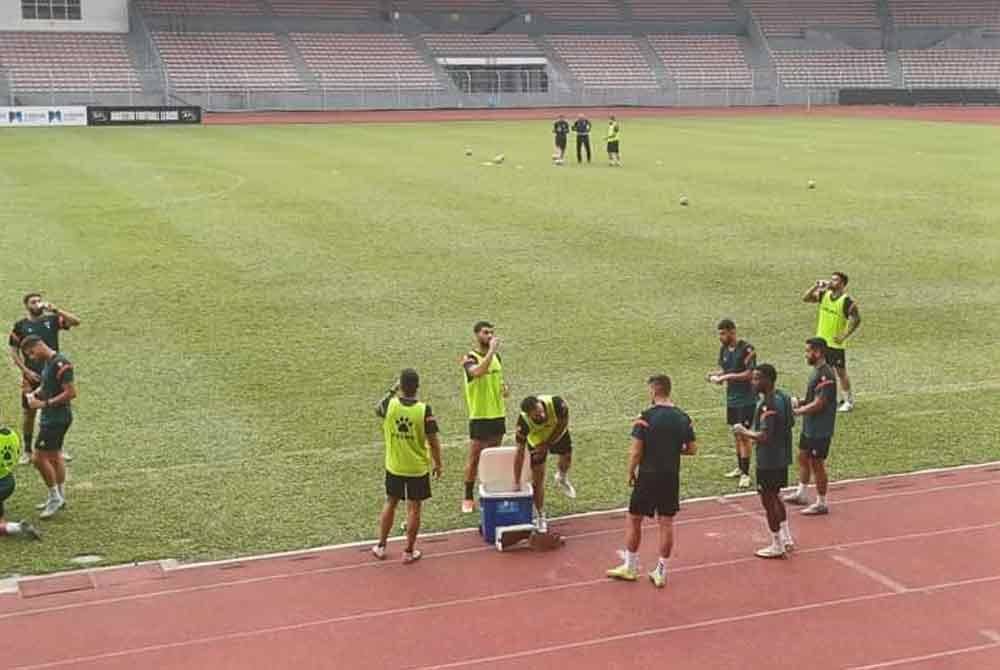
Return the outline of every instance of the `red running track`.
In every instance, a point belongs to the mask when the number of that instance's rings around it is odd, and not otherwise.
[[[791,519],[799,548],[789,560],[765,561],[751,555],[767,538],[755,498],[743,496],[686,504],[677,521],[677,545],[667,588],[659,592],[647,582],[628,584],[604,579],[622,539],[622,513],[578,517],[552,523],[569,538],[564,549],[543,555],[521,550],[500,555],[470,531],[424,539],[425,560],[413,565],[373,561],[362,547],[332,549],[268,558],[183,567],[156,564],[22,580],[15,593],[0,596],[0,626],[5,632],[0,667],[20,670],[50,668],[116,669],[433,668],[542,668],[707,670],[735,668],[965,670],[1000,669],[1000,465],[987,465],[834,485],[829,517]],[[647,567],[656,559],[649,541],[641,552]]]

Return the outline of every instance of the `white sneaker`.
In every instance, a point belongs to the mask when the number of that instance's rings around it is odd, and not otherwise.
[[[791,535],[783,535],[781,538],[782,544],[786,553],[792,553],[795,549],[795,544],[794,540]]]
[[[41,519],[48,519],[54,516],[64,505],[64,500],[60,498],[56,498],[48,500],[44,508],[39,515]]]
[[[802,515],[813,516],[825,515],[829,513],[828,505],[818,502],[816,502],[800,511]]]
[[[411,552],[403,552],[402,564],[411,564],[419,560],[422,556],[422,552],[418,549],[415,549]]]
[[[22,453],[19,459],[18,464],[24,466],[22,465],[27,465],[31,463],[31,452],[22,451]]]
[[[782,499],[784,502],[795,505],[809,505],[810,503],[809,499],[804,494],[800,495],[797,491],[785,495]]]
[[[374,557],[379,560],[384,560],[386,557],[386,547],[381,545],[375,545],[371,546],[371,552]]]
[[[561,472],[557,471],[554,476],[556,484],[560,487],[565,495],[572,499],[576,499],[577,495],[574,485],[570,481],[567,475],[563,475]]]
[[[844,413],[850,412],[854,409],[854,405],[853,401],[844,400],[838,407],[837,412]]]
[[[725,478],[734,479],[741,477],[743,473],[739,468],[736,468],[723,475]]]
[[[744,489],[746,488],[750,488],[751,484],[751,479],[749,475],[741,475],[738,482],[738,488]]]
[[[537,532],[542,533],[547,533],[547,519],[543,513],[537,516],[533,521],[535,527]]]
[[[756,551],[755,554],[758,557],[767,559],[780,558],[785,557],[785,549],[781,546],[772,544]]]

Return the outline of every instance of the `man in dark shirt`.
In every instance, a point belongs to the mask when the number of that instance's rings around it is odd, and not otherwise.
[[[39,336],[53,351],[59,351],[59,331],[78,326],[81,322],[75,315],[43,301],[40,293],[29,293],[22,299],[28,315],[15,323],[9,337],[11,360],[21,373],[21,392],[23,416],[22,430],[23,440],[23,453],[20,460],[21,465],[27,464],[30,460],[36,415],[36,411],[27,406],[26,397],[38,387],[43,364],[25,359],[21,350],[21,343],[27,337],[32,335]]]
[[[777,372],[771,364],[761,364],[752,373],[753,388],[760,398],[755,410],[755,415],[752,430],[738,423],[733,429],[756,442],[756,457],[758,490],[772,537],[771,544],[757,551],[756,556],[763,558],[780,558],[795,547],[787,520],[787,513],[779,492],[788,482],[788,468],[792,463],[791,429],[794,422],[791,399],[776,387]]]
[[[632,490],[626,526],[626,546],[622,554],[624,561],[622,565],[607,571],[607,577],[629,581],[637,580],[643,517],[657,517],[659,527],[659,558],[657,566],[648,576],[658,589],[666,584],[667,564],[673,545],[673,517],[679,509],[679,475],[681,455],[694,455],[698,449],[690,417],[674,405],[670,398],[672,380],[666,375],[661,374],[650,377],[647,383],[651,404],[634,423],[628,466],[628,483]]]
[[[570,127],[564,116],[560,115],[554,126],[553,131],[555,139],[555,151],[554,160],[557,165],[562,165],[564,161],[568,135],[570,131]]]
[[[579,114],[577,119],[573,126],[573,130],[576,134],[576,150],[578,163],[582,163],[582,150],[585,148],[588,165],[591,161],[591,150],[589,136],[591,129],[591,123],[587,120],[583,114]]]
[[[39,426],[39,433],[33,460],[49,491],[48,497],[42,508],[40,518],[49,519],[65,506],[65,465],[62,452],[65,436],[73,421],[71,402],[77,395],[75,386],[73,365],[61,354],[52,349],[37,335],[29,335],[21,341],[21,350],[24,357],[34,362],[43,364],[39,387],[25,398],[29,408],[42,411]]]
[[[796,415],[804,417],[799,447],[799,468],[800,480],[797,490],[785,497],[786,501],[795,504],[808,505],[801,513],[808,516],[828,514],[826,497],[828,484],[828,477],[825,465],[834,431],[837,409],[837,375],[827,361],[827,348],[825,339],[816,337],[806,340],[806,362],[814,368],[808,383],[806,396],[803,401],[794,400]],[[816,477],[817,501],[809,506],[807,491],[811,475]]]
[[[756,362],[756,354],[753,345],[737,336],[735,323],[730,319],[721,319],[717,326],[718,334],[721,345],[718,356],[718,369],[708,373],[707,380],[718,385],[726,383],[726,423],[731,428],[738,424],[748,428],[751,424],[756,406],[756,398],[751,386],[751,374]],[[738,488],[749,488],[751,481],[749,472],[752,447],[751,441],[739,433],[734,433],[737,456],[737,468],[725,474],[726,478],[739,478]]]

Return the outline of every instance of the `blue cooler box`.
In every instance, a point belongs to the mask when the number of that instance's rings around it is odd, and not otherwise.
[[[486,543],[494,545],[496,538],[496,527],[524,524],[531,524],[533,520],[533,495],[530,485],[524,491],[497,493],[487,493],[480,486],[480,498],[481,520],[480,531]]]

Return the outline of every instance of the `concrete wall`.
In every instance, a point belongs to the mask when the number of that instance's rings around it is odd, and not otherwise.
[[[82,21],[25,20],[22,17],[20,0],[0,0],[0,31],[41,31],[84,32],[110,32],[129,33],[128,0],[81,0]]]

